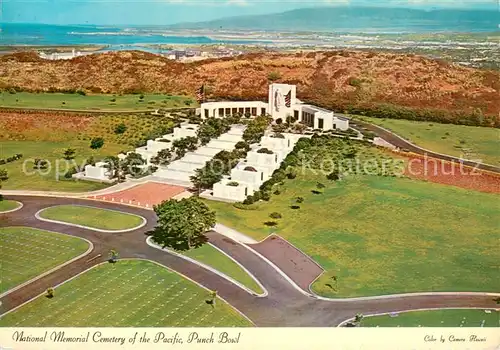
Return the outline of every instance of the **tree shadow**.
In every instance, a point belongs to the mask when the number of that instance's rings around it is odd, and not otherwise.
[[[270,227],[274,227],[278,225],[279,224],[275,221],[268,221],[264,223],[264,225]]]
[[[312,193],[316,195],[322,194],[322,192],[317,190],[311,190],[311,194]]]
[[[290,209],[296,210],[300,209],[300,206],[296,205],[293,205],[289,207],[292,208]]]
[[[214,301],[215,300],[208,299],[204,301],[206,302],[205,303],[209,305],[213,308],[215,308]]]

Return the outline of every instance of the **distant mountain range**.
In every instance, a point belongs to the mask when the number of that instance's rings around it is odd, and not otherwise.
[[[499,29],[498,12],[485,10],[438,9],[429,11],[425,10],[400,8],[360,7],[343,7],[306,8],[274,14],[231,17],[204,22],[190,23],[179,23],[168,27],[172,29],[209,29],[238,30],[296,31],[326,31],[349,32],[445,32],[493,32]]]

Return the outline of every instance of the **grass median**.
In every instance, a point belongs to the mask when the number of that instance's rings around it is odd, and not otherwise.
[[[143,223],[143,218],[135,215],[122,212],[91,207],[71,205],[63,205],[47,208],[40,212],[40,217],[46,219],[64,222],[70,224],[85,226],[91,228],[103,230],[117,231],[137,228],[139,226]]]

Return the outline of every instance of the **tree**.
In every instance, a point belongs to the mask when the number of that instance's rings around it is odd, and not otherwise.
[[[196,137],[188,136],[189,137],[182,138],[174,141],[173,144],[176,154],[178,158],[183,157],[186,153],[188,151],[192,151],[196,150],[198,142],[198,140]]]
[[[69,160],[74,159],[75,151],[74,149],[69,148],[64,151],[64,159]]]
[[[338,169],[336,167],[332,172],[327,175],[327,179],[332,181],[336,181],[340,179],[340,174]]]
[[[168,166],[170,163],[172,157],[172,153],[170,149],[163,149],[158,152],[156,156],[151,159],[151,163],[152,163],[159,166]]]
[[[142,166],[146,164],[146,162],[142,157],[140,154],[134,152],[130,152],[123,161],[122,167],[125,174],[126,175],[128,174],[133,176],[136,177],[142,173]]]
[[[213,126],[206,123],[199,127],[197,134],[198,138],[200,141],[201,145],[206,145],[212,138],[216,138],[218,136],[217,131]]]
[[[0,182],[8,180],[8,173],[6,169],[0,169]]]
[[[116,263],[118,259],[118,254],[116,250],[112,249],[111,251],[110,249],[110,260],[108,260],[112,263]]]
[[[54,289],[52,288],[48,288],[46,291],[46,297],[49,298],[53,298],[54,296]]]
[[[356,314],[353,322],[358,326],[359,326],[364,318],[363,314]]]
[[[99,149],[103,147],[104,143],[104,139],[101,137],[97,137],[92,139],[90,144],[90,148],[96,150],[94,149]]]
[[[155,228],[152,233],[153,240],[164,248],[169,247],[181,251],[185,251],[202,246],[208,241],[205,233],[215,225],[216,221],[215,211],[213,211],[197,197],[189,197],[179,201],[174,199],[162,202],[160,205],[154,206],[154,210],[158,218],[158,224]]]
[[[43,170],[43,169],[47,169],[48,165],[48,161],[46,160],[36,158],[34,161],[34,169]]]
[[[268,74],[268,79],[273,82],[280,79],[281,78],[281,74],[279,72],[273,71]]]
[[[221,180],[223,176],[222,173],[222,169],[218,170],[211,167],[206,167],[195,170],[195,175],[191,176],[190,179],[193,184],[199,193],[204,189],[210,189],[213,185]]]
[[[274,212],[270,214],[269,217],[273,219],[281,219],[282,217],[282,215],[281,214],[277,212]]]
[[[235,149],[240,150],[245,150],[246,152],[250,151],[251,147],[250,146],[247,142],[243,141],[240,141],[235,145]]]
[[[127,126],[123,123],[121,123],[117,125],[116,126],[114,130],[114,133],[117,134],[121,134],[125,133],[126,129],[127,131]]]
[[[111,156],[104,159],[105,164],[106,163],[105,167],[109,172],[109,178],[112,179],[117,178],[119,182],[120,181],[124,181],[126,174],[124,170],[125,166],[124,161],[120,160],[117,156]]]

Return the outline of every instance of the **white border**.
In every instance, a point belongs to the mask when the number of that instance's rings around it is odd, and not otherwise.
[[[178,272],[162,264],[148,259],[136,258],[127,258],[125,259],[120,259],[118,260],[142,261],[146,261],[155,264],[168,270],[174,273],[204,289],[208,291],[213,292],[201,284]],[[110,264],[109,262],[102,262],[83,271],[72,277],[53,287],[54,290],[68,282],[101,265]],[[46,291],[36,296],[23,303],[12,309],[0,315],[0,319],[1,318],[10,313],[15,311],[25,305],[46,294]],[[246,319],[254,326],[257,326],[251,319],[242,312],[232,305],[225,300],[225,299],[218,295],[217,297],[223,301],[237,312]]]
[[[264,297],[268,296],[268,292],[265,287],[261,284],[259,280],[242,265],[226,253],[212,244],[208,243],[211,246],[226,256],[234,262],[244,270],[261,288],[264,292],[262,294],[258,294],[246,286],[227,275],[214,268],[199,261],[190,257],[183,255],[172,250],[167,248],[163,248],[159,245],[153,242],[151,236],[146,239],[146,243],[150,246],[154,248],[168,253],[181,258],[197,265],[210,271],[231,282],[247,292],[255,296],[260,297]]]
[[[35,213],[35,218],[41,221],[60,224],[70,226],[86,229],[103,233],[122,233],[134,231],[143,227],[147,224],[147,220],[142,216],[135,214],[125,212],[127,211],[122,211],[97,207],[93,206],[74,204],[61,204],[44,208]],[[129,229],[119,230],[108,230],[100,229],[88,226],[75,224],[63,221],[54,220],[41,217],[40,214],[44,211],[53,208],[60,207],[63,206],[85,207],[100,210],[115,212],[126,215],[132,215],[138,217],[142,219],[142,223],[135,227]]]
[[[5,214],[17,211],[23,208],[24,204],[21,202],[14,200],[4,199],[5,201],[9,201],[14,202],[18,204],[18,207],[15,208],[10,210],[4,211],[0,211],[0,215],[3,214]]]
[[[62,264],[55,267],[27,281],[8,290],[1,294],[0,293],[0,298],[2,298],[9,294],[13,293],[15,291],[52,273],[88,255],[93,251],[94,247],[92,242],[84,238],[70,235],[63,233],[32,227],[24,226],[7,226],[1,228],[25,228],[34,229],[38,231],[44,231],[78,239],[82,240],[88,243],[89,247],[87,251],[67,261]]]

